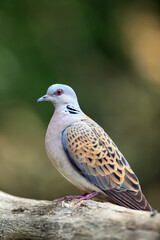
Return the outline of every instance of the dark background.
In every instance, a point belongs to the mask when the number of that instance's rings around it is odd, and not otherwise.
[[[160,210],[160,86],[160,2],[155,0],[137,1],[118,1],[112,0],[102,1],[80,0],[13,0],[0,0],[0,189],[14,195],[30,198],[43,199],[54,199],[62,196],[80,193],[77,189],[64,179],[52,166],[46,155],[44,144],[45,132],[54,109],[50,103],[36,104],[36,99],[45,94],[48,87],[55,83],[62,83],[70,85],[77,93],[80,105],[84,112],[100,124],[113,139],[136,173],[140,181],[143,191],[154,208]]]

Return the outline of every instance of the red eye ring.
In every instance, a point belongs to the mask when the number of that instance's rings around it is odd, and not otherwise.
[[[63,93],[63,90],[62,89],[59,89],[54,93],[59,96]]]

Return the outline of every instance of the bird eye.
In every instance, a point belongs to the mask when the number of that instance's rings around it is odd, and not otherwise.
[[[60,95],[64,92],[63,91],[62,89],[58,89],[56,92],[56,95]]]

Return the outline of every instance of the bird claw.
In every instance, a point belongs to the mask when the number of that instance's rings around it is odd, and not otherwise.
[[[82,197],[83,196],[85,195],[69,195],[71,196],[67,196],[53,200],[53,202],[59,202],[72,199],[78,199]]]
[[[66,200],[67,198],[68,197],[64,197],[60,198],[53,200],[54,203],[60,202]]]
[[[91,199],[99,194],[98,192],[94,192],[90,193],[81,195],[75,195],[67,196],[57,199],[53,200],[54,204],[55,203],[67,200],[74,199],[78,199],[75,201],[75,205],[76,204],[83,200],[89,200]]]

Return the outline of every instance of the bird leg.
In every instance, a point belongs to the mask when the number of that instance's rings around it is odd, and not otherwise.
[[[85,194],[80,196],[75,202],[76,203],[78,203],[83,200],[89,200],[98,195],[99,195],[99,192],[93,192],[91,193]]]
[[[96,196],[99,195],[99,192],[93,192],[91,193],[86,193],[82,195],[75,195],[67,196],[57,199],[53,200],[53,202],[60,202],[65,200],[74,199],[78,199],[74,202],[77,203],[78,203],[83,200],[87,200],[91,199]]]

